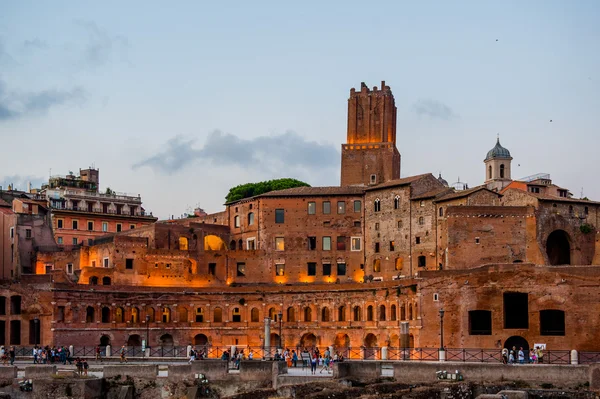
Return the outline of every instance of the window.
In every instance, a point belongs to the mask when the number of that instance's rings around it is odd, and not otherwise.
[[[130,229],[135,229],[136,226],[133,224],[131,224],[130,227]]]
[[[327,307],[323,307],[321,311],[321,321],[324,322],[329,322],[330,320],[329,310]]]
[[[67,274],[73,274],[73,265],[72,263],[68,263],[67,266]]]
[[[59,244],[63,244],[63,237],[57,237],[57,243]]]
[[[310,307],[306,307],[304,310],[304,321],[307,322],[311,322],[312,320],[312,310]]]
[[[374,202],[374,212],[379,212],[381,210],[380,201],[381,200],[377,199]]]
[[[433,301],[435,302],[439,301],[439,295],[438,293],[434,293],[433,296]]]
[[[475,237],[475,242],[476,244],[480,244],[480,238],[479,237]]]
[[[322,239],[322,250],[327,251],[331,250],[331,237],[327,236],[324,236]]]
[[[395,249],[395,243],[394,241],[390,241],[389,244],[389,249],[390,251],[394,251]]]
[[[426,201],[422,200],[420,202],[420,207],[424,207],[425,206],[425,202]]]
[[[337,274],[338,276],[342,276],[346,275],[346,263],[342,262],[338,262],[337,265]]]
[[[28,239],[32,238],[32,233],[31,229],[26,229],[26,238]]]
[[[238,262],[237,265],[237,276],[240,277],[244,277],[246,272],[245,265],[245,263],[243,262]]]
[[[528,319],[529,315],[528,310],[528,293],[508,292],[503,294],[504,306],[504,329],[528,329],[529,327]]]
[[[287,310],[287,321],[290,322],[294,322],[295,320],[295,310],[293,307],[289,307]],[[272,315],[274,316],[272,320],[277,321],[277,315],[275,314]]]
[[[275,250],[278,251],[284,251],[285,249],[285,244],[284,237],[276,237],[275,240]]]
[[[420,244],[421,242],[421,240],[419,236],[417,236],[415,240],[416,245],[417,244]]]
[[[474,310],[469,312],[469,335],[492,335],[492,312],[485,310]]]
[[[285,264],[276,264],[276,276],[284,276],[285,274]]]
[[[396,321],[397,319],[397,309],[396,305],[391,305],[390,310],[390,320],[392,321]]]
[[[276,209],[275,212],[275,223],[280,224],[284,223],[284,209]]]
[[[323,272],[323,276],[331,276],[331,264],[329,263],[324,263],[322,264]]]
[[[88,246],[92,246],[94,241],[93,239],[89,239],[87,240]]]
[[[423,255],[422,255],[418,257],[418,266],[421,267],[426,267],[426,257]]]
[[[374,259],[373,262],[373,271],[376,272],[381,272],[381,260],[379,259]]]
[[[249,212],[247,217],[248,219],[248,226],[250,226],[254,224],[254,214],[253,212]]]
[[[62,229],[64,224],[64,223],[63,219],[58,219],[57,222],[57,227],[58,229]]]
[[[308,202],[308,213],[309,215],[313,215],[316,214],[316,202]]]
[[[316,241],[317,241],[316,237],[312,236],[309,236],[308,239],[308,250],[316,250],[317,245]]]
[[[376,174],[371,174],[370,177],[370,184],[376,184],[377,180]]]
[[[377,242],[375,244],[375,253],[379,253],[380,251],[380,244],[381,243]]]
[[[540,335],[545,336],[565,336],[565,315],[564,311],[558,310],[540,310]]]
[[[246,240],[247,242],[247,250],[256,250],[256,242],[255,238],[250,238]]]
[[[234,218],[234,227],[239,228],[240,226],[240,216],[238,215],[237,214]]]
[[[72,223],[72,229],[74,230],[78,230],[78,220],[73,220]]]
[[[91,261],[91,266],[94,267],[96,267],[96,261],[94,260]]]
[[[222,322],[222,309],[218,307],[216,307],[213,311],[213,321],[216,322]]]
[[[573,207],[571,204],[569,207],[569,214],[572,215],[573,215]]]
[[[109,266],[109,258],[107,257],[105,258],[103,258],[103,266],[104,268],[108,268]]]
[[[403,221],[399,220],[397,222],[397,228],[400,229],[402,228],[402,222]]]
[[[49,263],[47,264],[45,264],[45,273],[47,274],[51,274],[52,270],[54,269],[53,264]]]
[[[337,204],[337,213],[340,214],[344,214],[345,212],[345,201],[338,201]]]
[[[443,210],[443,209],[441,206],[439,209],[439,216],[442,217],[444,213]]]
[[[346,249],[346,237],[344,236],[338,236],[337,238],[336,249],[339,251],[345,251]]]
[[[491,164],[488,168],[488,179],[492,179],[492,167]]]
[[[367,321],[373,321],[373,306],[371,305],[370,304],[367,308]]]
[[[166,269],[170,269],[171,268],[171,264],[170,263],[166,263],[165,266]]]
[[[354,221],[354,227],[361,227],[361,222],[359,221]]]
[[[134,259],[132,258],[126,258],[126,261],[125,268],[131,270],[133,269]]]
[[[420,225],[424,225],[425,224],[424,221],[424,217],[422,216],[420,216],[418,220],[418,224]]]
[[[380,305],[379,310],[379,320],[382,321],[386,321],[386,309],[384,305]]]
[[[209,263],[208,266],[208,274],[214,276],[216,273],[216,263]]]
[[[504,178],[505,176],[505,168],[504,164],[501,164],[500,167],[500,178]]]
[[[233,309],[232,314],[232,321],[235,322],[241,322],[241,316],[240,309],[236,307],[236,308]]]
[[[380,230],[380,226],[379,222],[376,222],[375,225],[375,231],[379,231]]]
[[[360,200],[357,200],[353,201],[353,208],[355,213],[360,213],[361,211],[361,202]]]
[[[529,189],[530,189],[529,191],[533,193],[540,193],[540,188],[538,187],[530,186]]]
[[[395,196],[394,201],[394,209],[399,209],[400,205],[400,198],[399,196]]]
[[[361,251],[362,246],[361,243],[361,237],[351,237],[351,251]]]
[[[76,245],[78,244],[78,240],[75,236],[73,239],[72,237],[72,245]]]
[[[195,321],[198,322],[202,322],[204,321],[204,317],[203,310],[201,307],[197,307],[199,308],[196,308],[195,317]]]
[[[94,229],[94,222],[92,221],[88,221],[87,223],[87,227],[88,231],[93,231]]]
[[[323,201],[322,207],[323,209],[323,214],[330,214],[331,212],[331,205],[330,201]]]
[[[102,232],[108,232],[108,222],[102,222]]]
[[[589,209],[586,205],[584,208],[584,214],[587,215],[589,214]],[[11,236],[12,238],[12,235]]]
[[[116,230],[117,232],[121,232],[122,230],[122,224],[118,223],[116,225]]]
[[[58,306],[57,319],[56,321],[60,322],[64,322],[65,308],[65,306]],[[37,342],[36,343],[37,345]]]
[[[252,308],[251,313],[251,322],[259,322],[259,310],[256,308]]]
[[[344,307],[343,305],[338,308],[338,321],[345,321],[346,317],[346,312],[345,305]]]
[[[307,265],[307,275],[310,276],[316,276],[316,263],[314,262],[308,262]]]
[[[395,270],[399,271],[402,270],[403,264],[403,259],[400,257],[399,257],[395,259]]]
[[[14,227],[11,227],[10,230],[10,238],[14,238]],[[587,207],[586,208],[587,210]]]
[[[187,237],[179,237],[178,242],[179,246],[179,250],[186,251],[189,249]]]

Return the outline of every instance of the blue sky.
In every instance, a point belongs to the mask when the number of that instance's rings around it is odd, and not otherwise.
[[[3,2],[0,7],[0,184],[38,182],[53,174],[62,174],[94,164],[100,168],[101,186],[142,195],[146,208],[159,216],[178,215],[197,205],[209,211],[219,211],[229,186],[276,177],[296,177],[315,185],[339,185],[339,150],[346,137],[346,115],[349,90],[364,81],[372,87],[385,80],[394,92],[398,109],[397,145],[402,155],[402,176],[439,171],[451,183],[459,178],[473,186],[483,183],[485,154],[495,143],[497,133],[513,157],[513,179],[541,172],[550,173],[555,183],[600,201],[596,155],[600,138],[600,2],[583,0],[574,2],[555,1],[373,2],[175,2]]]

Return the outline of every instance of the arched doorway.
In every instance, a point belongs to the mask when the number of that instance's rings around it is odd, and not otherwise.
[[[524,338],[520,336],[512,336],[506,340],[504,344],[504,348],[506,348],[510,351],[514,346],[518,352],[521,346],[522,347],[525,354],[526,354],[526,358],[528,358],[529,346],[528,341]],[[515,360],[517,357],[517,353],[515,353]]]
[[[374,334],[370,333],[365,337],[364,344],[364,359],[367,360],[374,360],[376,359],[377,349],[377,338]]]
[[[160,337],[160,345],[163,346],[173,346],[174,344],[173,338],[172,335],[169,334],[165,334]]]
[[[134,334],[135,335],[130,335],[127,342],[127,346],[130,347],[140,347],[142,346],[141,339],[140,335]]]
[[[278,348],[281,346],[280,337],[279,335],[275,333],[271,333],[270,336],[270,346],[274,348]]]
[[[206,335],[202,334],[197,334],[194,338],[194,345],[201,346],[203,346],[208,345],[208,339]]]
[[[351,358],[350,357],[350,339],[348,335],[340,333],[336,335],[334,342],[334,353],[338,354],[338,356],[342,356],[347,359]]]
[[[302,348],[313,348],[317,346],[317,340],[316,336],[312,333],[309,333],[305,334],[301,337],[300,346]]]
[[[109,336],[105,335],[102,335],[100,339],[100,346],[106,346],[110,345],[111,341]]]
[[[554,230],[548,237],[546,244],[546,251],[550,265],[569,265],[571,261],[571,252],[569,238],[568,234],[563,230]]]

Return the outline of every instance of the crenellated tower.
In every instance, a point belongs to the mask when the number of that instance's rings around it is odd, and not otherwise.
[[[341,186],[358,185],[374,185],[383,183],[387,181],[400,178],[400,154],[396,147],[396,109],[394,97],[389,86],[382,80],[380,90],[375,86],[372,91],[362,82],[360,91],[351,88],[348,106],[347,144],[342,144],[341,177]]]

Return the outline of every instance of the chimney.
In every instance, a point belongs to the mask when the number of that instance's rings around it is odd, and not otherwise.
[[[31,182],[28,182],[27,185],[27,192],[30,193],[31,193]]]

